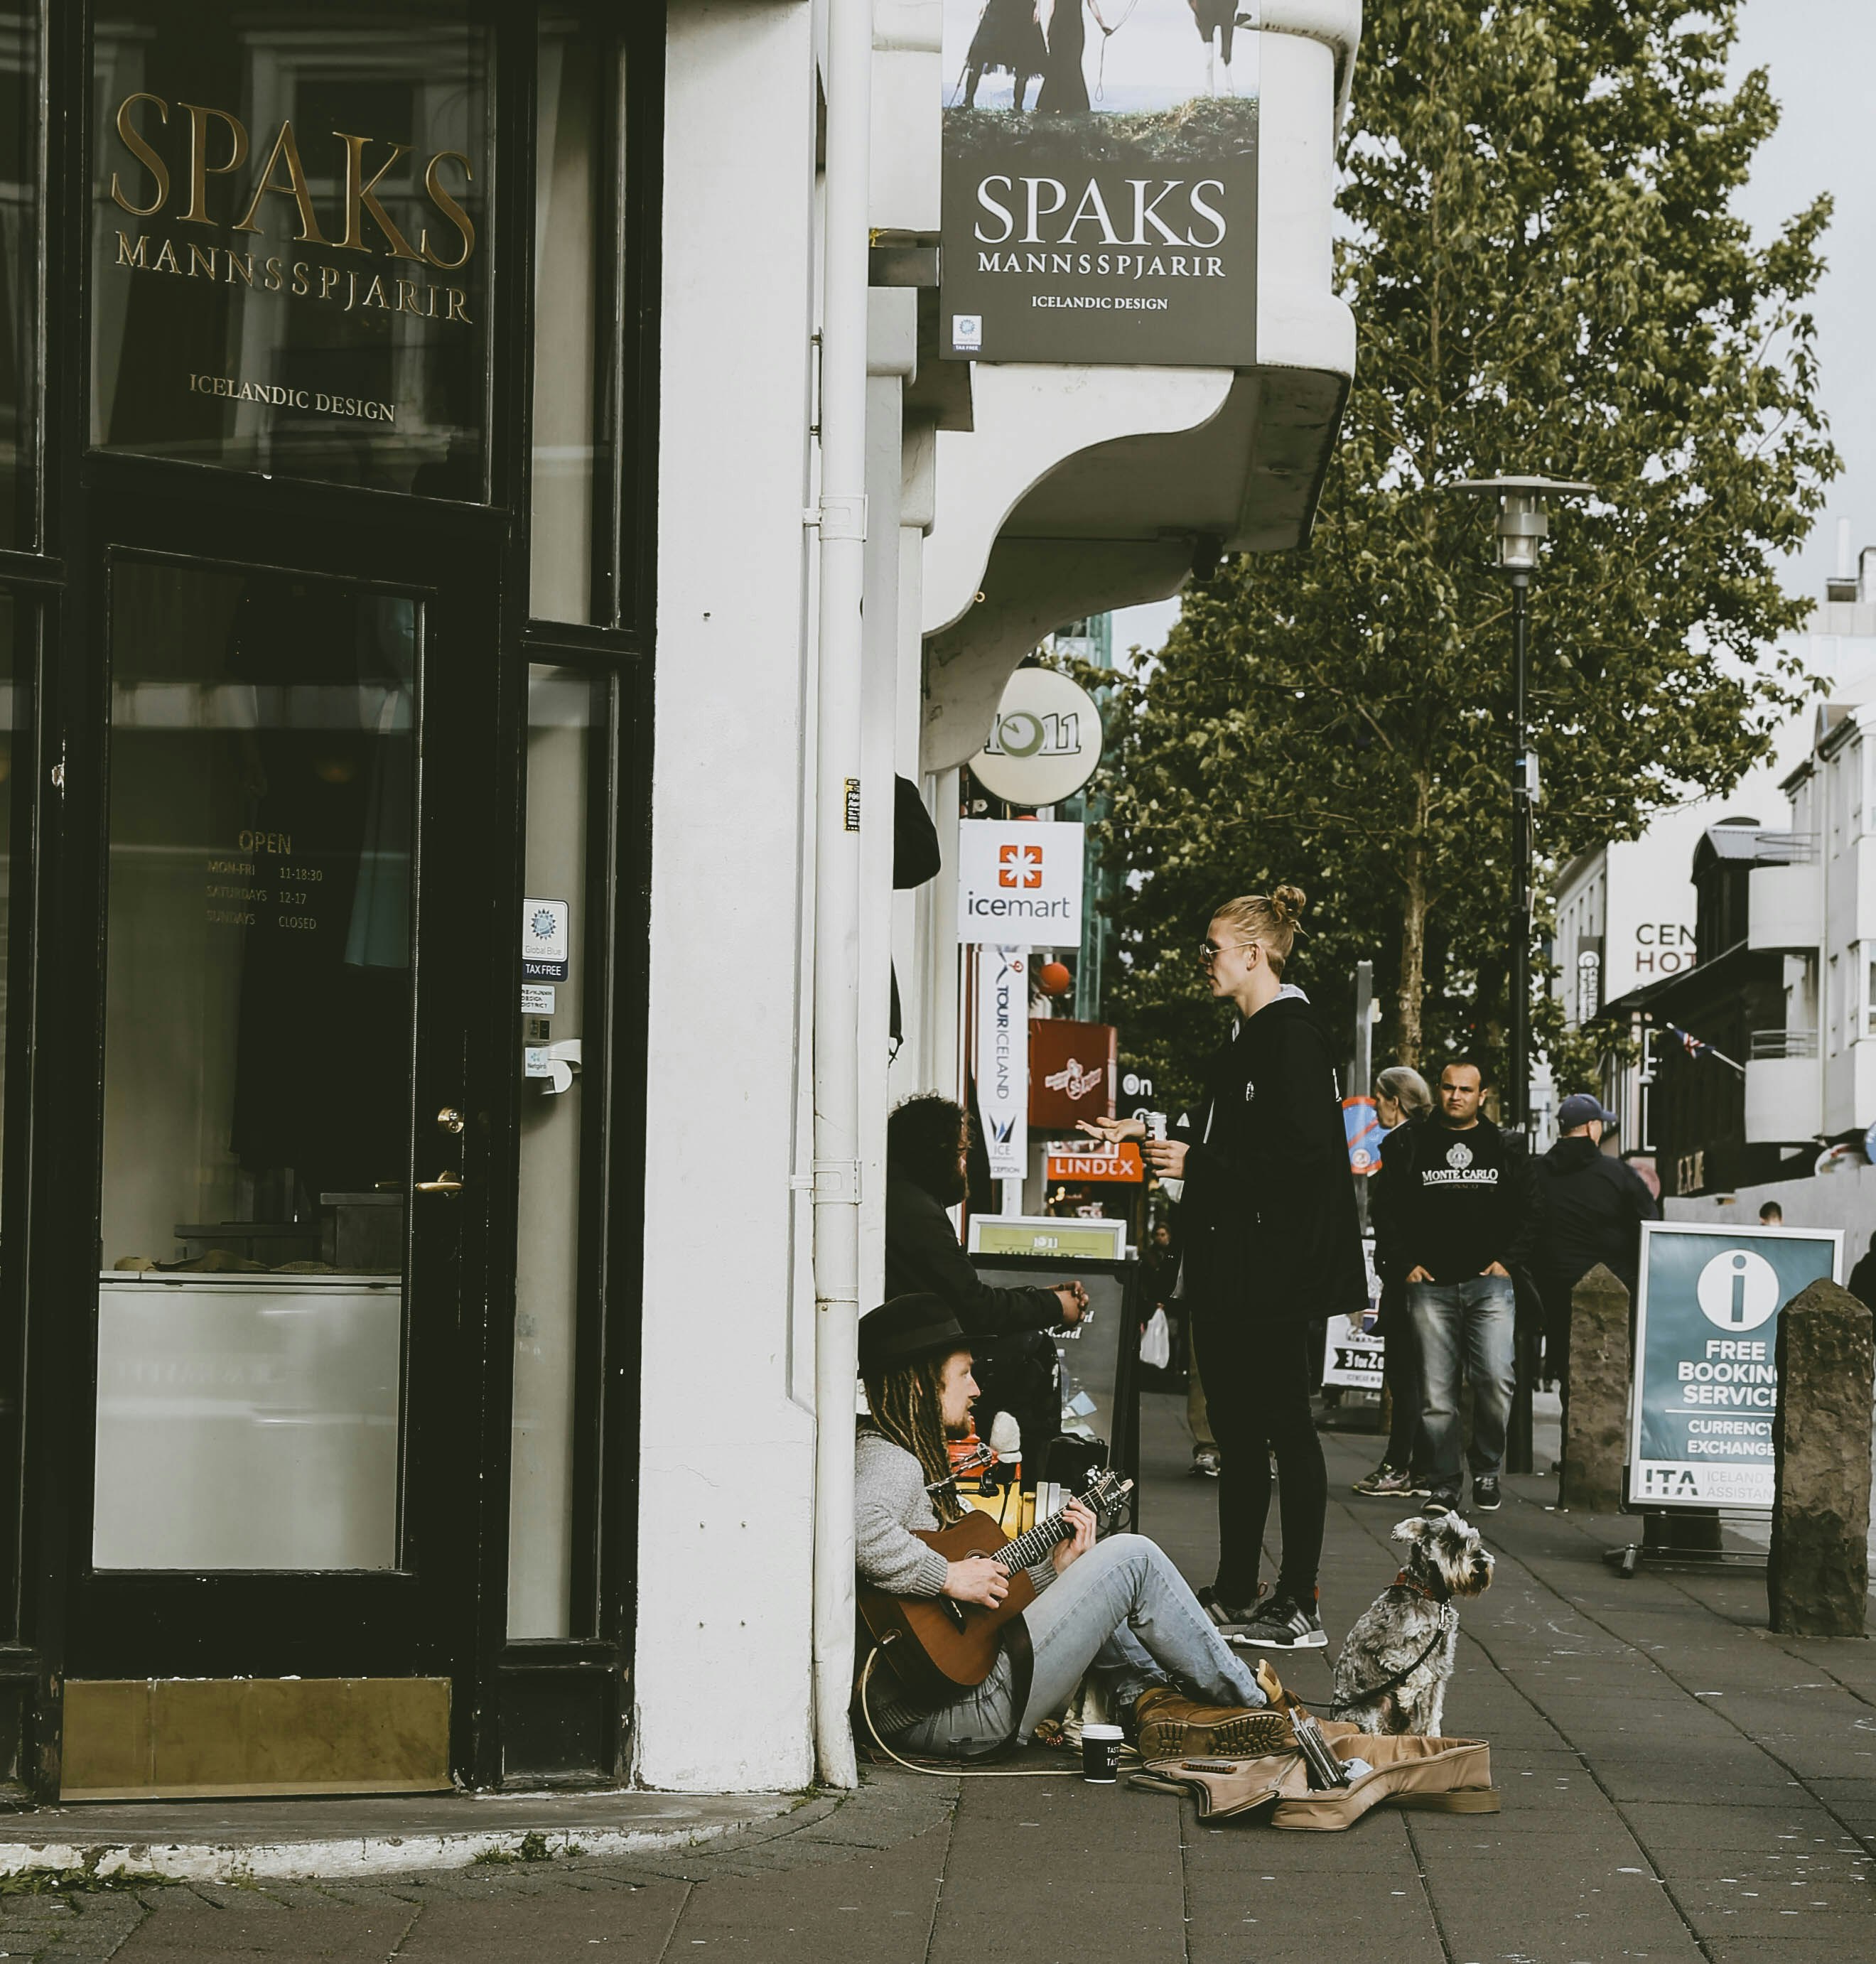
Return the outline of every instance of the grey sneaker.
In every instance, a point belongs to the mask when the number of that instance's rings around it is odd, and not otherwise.
[[[1255,1603],[1242,1606],[1232,1606],[1222,1599],[1215,1587],[1207,1585],[1197,1591],[1197,1599],[1220,1632],[1233,1635],[1248,1626],[1259,1613]]]
[[[1216,1478],[1219,1478],[1222,1462],[1219,1450],[1214,1447],[1197,1447],[1193,1451],[1190,1470],[1193,1475]]]
[[[1499,1510],[1502,1503],[1499,1480],[1495,1476],[1475,1476],[1472,1482],[1471,1503],[1474,1510],[1489,1512]]]
[[[1327,1647],[1327,1637],[1313,1602],[1307,1606],[1283,1597],[1272,1596],[1242,1629],[1233,1634],[1232,1641],[1243,1646],[1291,1651]]]
[[[1411,1475],[1405,1470],[1393,1467],[1384,1461],[1373,1471],[1353,1484],[1352,1490],[1356,1494],[1370,1497],[1399,1497],[1412,1496],[1415,1491]]]
[[[1429,1494],[1423,1505],[1421,1513],[1424,1517],[1431,1520],[1441,1519],[1457,1510],[1459,1495],[1454,1491],[1436,1488]]]

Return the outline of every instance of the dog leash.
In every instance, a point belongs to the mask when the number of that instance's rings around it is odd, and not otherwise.
[[[1435,1648],[1445,1641],[1450,1633],[1442,1617],[1441,1624],[1420,1654],[1410,1664],[1379,1684],[1365,1690],[1348,1699],[1333,1701],[1328,1708],[1332,1713],[1351,1709],[1399,1686],[1431,1658]]]

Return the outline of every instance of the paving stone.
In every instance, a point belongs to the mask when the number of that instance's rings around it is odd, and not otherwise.
[[[355,1906],[329,1900],[291,1906],[259,1891],[230,1890],[225,1907],[216,1907],[182,1891],[157,1901],[115,1955],[130,1964],[143,1959],[186,1959],[264,1956],[271,1959],[382,1959],[393,1951],[421,1912],[385,1895],[372,1907]]]
[[[690,1889],[683,1883],[662,1882],[642,1888],[563,1892],[482,1902],[445,1901],[424,1906],[397,1953],[398,1964],[428,1964],[429,1960],[450,1960],[455,1964],[508,1964],[525,1956],[572,1956],[598,1948],[602,1956],[657,1959],[663,1955]]]
[[[669,1961],[728,1956],[757,1960],[760,1964],[827,1964],[829,1959],[862,1960],[869,1964],[923,1964],[945,1866],[947,1830],[939,1828],[890,1851],[866,1851],[850,1861],[770,1877],[718,1881],[690,1892],[663,1951],[647,1955]]]
[[[1062,1952],[1064,1931],[1079,1930],[1141,1964],[1174,1964],[1184,1956],[1184,1892],[1181,1847],[1181,1808],[1171,1797],[1081,1784],[1039,1782],[975,1783],[965,1789],[952,1825],[942,1915],[931,1951],[932,1964],[977,1964],[984,1956],[1053,1958]]]

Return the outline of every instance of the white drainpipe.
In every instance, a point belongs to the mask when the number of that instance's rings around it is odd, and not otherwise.
[[[858,1775],[848,1712],[853,1658],[854,1408],[859,1306],[859,928],[862,896],[859,811],[870,823],[890,823],[894,790],[889,783],[859,786],[864,563],[872,0],[828,0],[821,407],[821,464],[813,1065],[816,1445],[813,1635],[814,1731],[819,1779],[830,1787],[856,1786]]]

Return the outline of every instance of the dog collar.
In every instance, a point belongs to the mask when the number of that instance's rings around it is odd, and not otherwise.
[[[1397,1574],[1394,1586],[1411,1590],[1442,1607],[1450,1600],[1450,1592],[1442,1586],[1436,1588],[1410,1577],[1404,1568]]]

